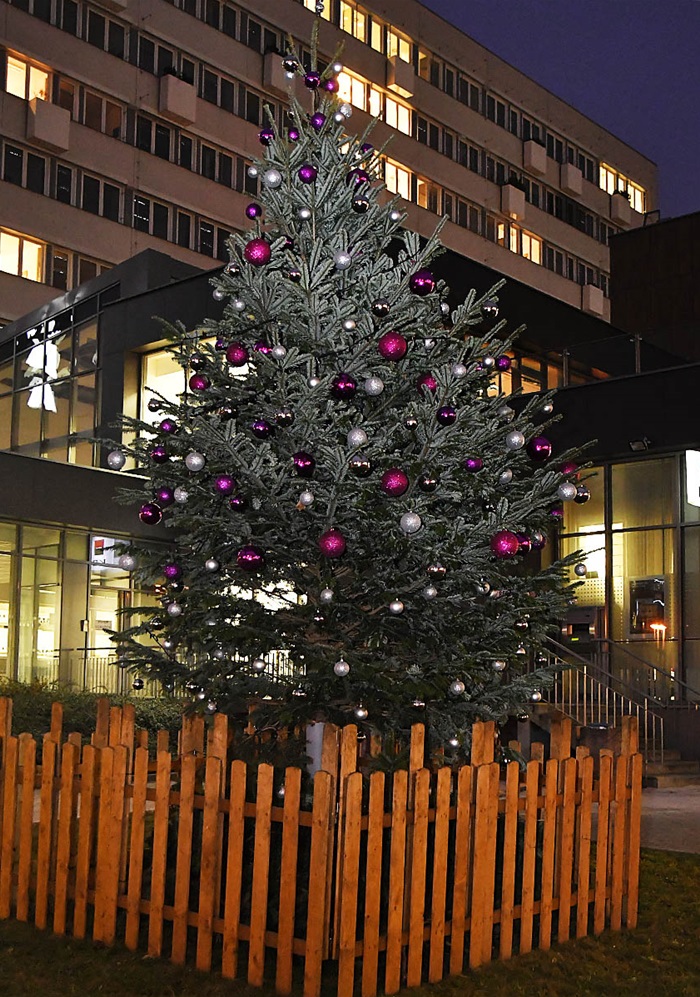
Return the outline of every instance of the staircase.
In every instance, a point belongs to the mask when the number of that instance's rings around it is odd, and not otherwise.
[[[644,786],[662,789],[674,787],[700,786],[700,760],[683,760],[679,751],[666,748],[663,754],[663,762],[655,754],[647,754],[645,763]]]

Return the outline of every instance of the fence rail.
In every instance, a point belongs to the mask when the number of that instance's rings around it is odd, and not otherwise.
[[[177,752],[168,751],[165,733],[152,745],[134,728],[133,709],[101,707],[91,745],[72,734],[64,739],[57,707],[37,765],[37,743],[29,734],[11,735],[11,701],[0,700],[1,784],[0,829],[0,918],[32,919],[38,927],[140,950],[228,977],[245,976],[255,987],[272,980],[279,994],[290,994],[295,983],[310,997],[332,984],[339,996],[389,994],[536,948],[636,923],[642,767],[633,719],[625,718],[620,756],[604,750],[597,761],[583,748],[569,758],[570,730],[566,725],[552,736],[549,760],[538,746],[523,772],[515,761],[503,766],[494,761],[494,725],[475,725],[471,765],[426,767],[422,726],[412,730],[409,770],[369,772],[354,727],[324,730],[322,768],[311,777],[298,768],[277,769],[230,759],[227,719],[217,715],[207,732],[202,718],[185,719]],[[370,740],[369,755],[380,750],[376,740]],[[598,842],[592,842],[595,810]]]

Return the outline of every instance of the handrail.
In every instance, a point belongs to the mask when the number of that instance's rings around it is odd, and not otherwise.
[[[652,663],[631,651],[622,641],[615,641],[610,638],[604,637],[593,638],[595,643],[612,645],[613,647],[618,648],[626,654],[642,664],[648,669],[656,671],[660,673],[689,692],[696,696],[700,697],[700,690],[694,688],[686,682],[660,666]]]

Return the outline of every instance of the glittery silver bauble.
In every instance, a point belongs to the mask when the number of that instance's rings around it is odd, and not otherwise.
[[[352,116],[353,110],[352,106],[348,103],[342,103],[338,108],[339,113],[343,115],[344,118],[349,118]]]
[[[493,661],[492,662],[492,669],[497,672],[501,672],[505,670],[507,666],[507,662],[503,660],[498,659]]]
[[[542,698],[542,696],[541,692],[537,691],[536,691],[532,693],[531,697],[531,701],[536,702],[540,702]]]
[[[313,493],[309,490],[305,490],[300,493],[299,499],[299,503],[305,507],[310,507],[315,502],[315,497]]]
[[[499,475],[498,482],[501,486],[507,485],[511,483],[513,478],[513,473],[511,469],[507,469]]]
[[[122,554],[118,559],[118,566],[124,570],[129,571],[133,570],[136,566],[136,559],[132,555],[128,554]]]
[[[247,168],[247,173],[249,177],[254,178],[258,177],[259,173],[258,167],[252,165]]]
[[[579,563],[574,566],[574,574],[579,577],[585,577],[587,573],[587,566],[583,563]]]
[[[450,307],[448,302],[442,301],[440,304],[440,311],[443,316],[450,316]]]
[[[184,504],[188,501],[189,495],[188,491],[184,487],[178,486],[174,491],[173,495],[176,502],[180,504]]]
[[[208,558],[205,562],[204,566],[207,571],[211,572],[215,572],[219,570],[220,566],[219,562],[214,558]]]
[[[266,661],[262,658],[258,657],[252,660],[251,666],[254,672],[259,673],[263,672],[266,667]]]
[[[166,606],[166,611],[170,617],[177,617],[181,615],[183,610],[181,604],[174,602],[170,603]]]
[[[455,679],[450,685],[449,689],[450,693],[454,696],[462,695],[465,691],[465,685],[463,681],[459,679]]]
[[[460,744],[459,740],[457,737],[453,737],[448,740],[448,745],[453,748],[458,748]]]
[[[214,300],[218,301],[222,301],[226,296],[226,292],[221,288],[216,287],[212,292],[212,296]]]
[[[344,330],[349,332],[356,330],[356,320],[349,318],[343,321],[342,326]]]
[[[185,459],[185,465],[190,472],[198,472],[202,470],[206,462],[205,458],[201,453],[195,452],[190,452]]]
[[[368,709],[361,703],[355,708],[354,713],[355,717],[359,720],[366,720],[368,716]]]
[[[307,207],[303,207],[299,209],[298,214],[299,219],[303,221],[307,221],[311,219],[312,215],[311,209]]]
[[[461,378],[467,375],[467,367],[462,363],[455,363],[452,368],[452,375],[456,378]]]
[[[340,61],[336,61],[332,64],[331,69],[334,75],[339,75],[343,70],[344,66]]]
[[[403,612],[405,607],[403,602],[397,599],[392,601],[389,605],[389,611],[395,615],[399,615]]]
[[[546,402],[542,407],[543,413],[547,414],[551,414],[554,410],[554,405],[550,402]]]
[[[409,535],[418,532],[422,526],[422,522],[421,518],[417,513],[407,512],[402,515],[400,522],[400,527],[403,532]]]
[[[109,453],[107,457],[107,464],[110,469],[116,470],[120,470],[124,467],[126,460],[125,454],[118,450],[114,450]]]
[[[367,443],[368,438],[366,433],[361,428],[354,428],[347,433],[347,444],[351,447],[360,447]]]
[[[339,677],[343,677],[347,676],[350,670],[349,664],[341,657],[339,660],[335,662],[333,668],[335,675]]]
[[[514,418],[515,414],[514,410],[508,406],[506,405],[500,407],[497,411],[497,416],[505,422],[510,422]]]
[[[505,444],[508,449],[512,451],[520,450],[525,444],[525,436],[519,430],[515,430],[508,433],[505,438]]]
[[[433,599],[437,596],[438,592],[437,588],[434,586],[427,586],[423,591],[423,596],[427,599]]]
[[[203,690],[199,690],[196,695],[196,699],[200,701],[202,701],[206,698],[206,694]]]
[[[223,660],[226,656],[225,652],[222,647],[218,647],[212,652],[212,656],[217,660]]]
[[[392,209],[389,214],[389,218],[394,224],[400,221],[402,217],[402,213],[396,209]]]
[[[558,496],[562,501],[571,501],[576,497],[577,491],[577,486],[570,482],[564,482],[558,486],[557,492]]]
[[[319,386],[321,382],[320,378],[316,376],[311,376],[307,382],[309,387],[313,389]]]
[[[232,303],[234,310],[241,312],[245,310],[246,306],[245,302],[239,298],[235,298]]]
[[[282,174],[277,170],[272,168],[265,171],[262,178],[264,184],[273,189],[278,188],[282,182]]]
[[[488,595],[491,589],[491,586],[489,582],[482,578],[477,585],[477,593],[480,595]]]
[[[384,383],[380,377],[370,377],[365,380],[364,385],[365,393],[371,396],[377,396],[381,394],[384,389]]]
[[[286,355],[287,351],[285,347],[279,344],[272,348],[271,353],[274,359],[278,360],[282,360]]]
[[[164,649],[168,651],[172,651],[176,649],[177,645],[177,641],[169,638],[163,641],[163,645]]]
[[[347,270],[352,264],[352,258],[350,254],[345,251],[336,252],[333,257],[335,266],[337,270]]]
[[[517,649],[516,652],[517,655],[526,655],[527,653],[526,649],[523,644],[520,644]]]
[[[345,116],[337,110],[333,115],[333,121],[338,124],[345,122]]]
[[[323,604],[327,604],[331,603],[334,597],[333,590],[329,588],[325,588],[320,591],[319,596],[319,601]]]
[[[424,345],[426,349],[430,351],[434,348],[436,344],[436,339],[428,337],[424,341]]]
[[[496,362],[495,358],[491,356],[485,356],[482,362],[484,367],[489,368],[489,369],[494,367]]]

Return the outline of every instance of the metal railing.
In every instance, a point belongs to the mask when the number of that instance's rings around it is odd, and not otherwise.
[[[625,642],[614,641],[609,638],[598,638],[594,641],[597,646],[593,659],[598,667],[606,670],[614,676],[614,682],[636,691],[640,695],[648,697],[664,706],[674,706],[686,702],[700,702],[700,692],[681,679],[673,672],[645,659],[630,649]],[[625,659],[619,660],[623,654]]]

